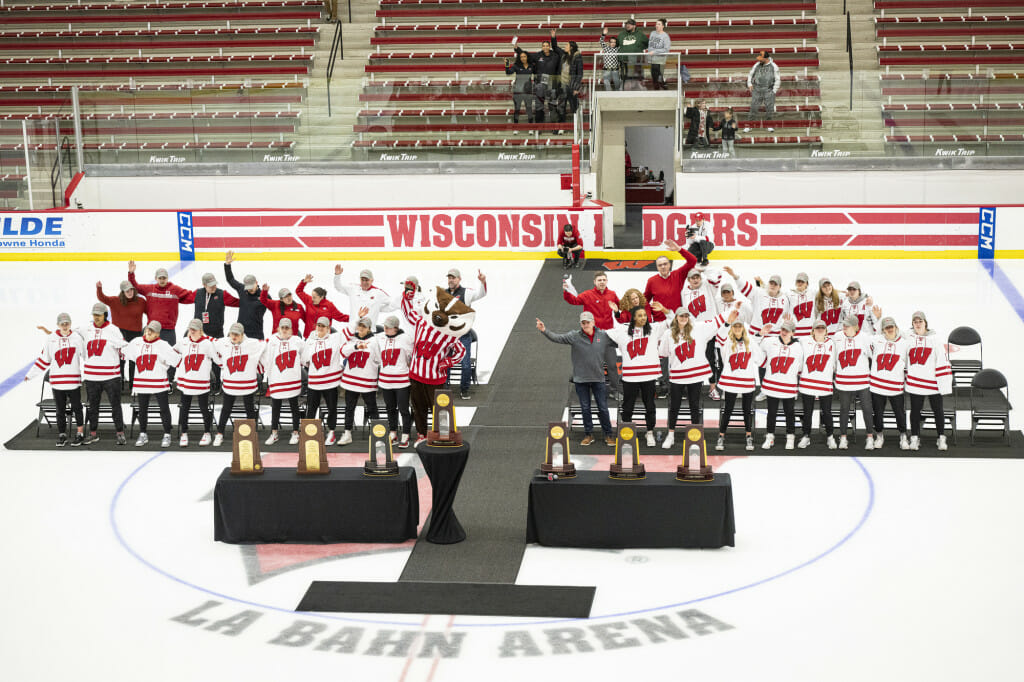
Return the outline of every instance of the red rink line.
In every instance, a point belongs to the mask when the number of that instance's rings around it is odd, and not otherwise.
[[[969,213],[858,213],[851,212],[850,214],[858,224],[960,224],[976,227],[978,223],[978,215],[976,211]]]
[[[276,227],[289,227],[295,225],[302,216],[298,215],[287,216],[273,215],[235,215],[215,216],[193,213],[193,227],[251,227],[255,226]]]
[[[767,234],[761,233],[761,246],[843,246],[853,235],[848,234],[844,235],[824,235],[820,234],[808,235],[779,235]]]
[[[803,213],[763,212],[760,217],[761,225],[808,225],[831,224],[850,224],[851,220],[844,214],[839,212],[815,213]]]
[[[301,238],[308,248],[344,247],[357,248],[361,247],[372,248],[386,248],[386,242],[383,236],[368,237],[360,236],[302,236]]]
[[[307,215],[302,219],[301,226],[327,226],[350,227],[373,226],[384,226],[384,216],[380,214],[336,214],[334,215]]]
[[[244,237],[195,237],[194,242],[195,248],[223,249],[250,248],[303,248],[303,244],[293,237],[259,237],[248,236]]]

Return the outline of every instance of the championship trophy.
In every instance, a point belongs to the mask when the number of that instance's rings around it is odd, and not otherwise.
[[[682,462],[677,468],[676,478],[681,481],[698,482],[706,482],[714,480],[712,468],[707,461],[707,449],[702,426],[690,426],[686,428],[683,458]]]
[[[398,463],[394,461],[387,420],[372,420],[370,423],[369,456],[364,465],[364,476],[397,476],[399,472]]]
[[[560,478],[574,478],[576,474],[576,469],[570,458],[568,439],[564,423],[549,423],[549,429],[546,440],[546,451],[545,460],[541,467],[543,473],[556,476]]]
[[[639,459],[639,442],[634,424],[625,422],[618,425],[614,460],[610,467],[610,478],[622,480],[637,480],[645,478],[645,468]]]
[[[435,430],[428,431],[427,440],[428,445],[453,446],[462,445],[462,435],[457,431],[451,393],[446,390],[439,390],[435,392],[432,419],[432,424]]]
[[[323,475],[331,473],[328,465],[324,440],[324,430],[323,423],[317,419],[301,419],[300,424],[300,430],[299,453],[297,467],[297,474],[314,474]]]
[[[264,473],[260,455],[259,442],[256,430],[256,421],[252,419],[234,420],[233,427],[233,453],[230,473],[238,475],[256,475]]]

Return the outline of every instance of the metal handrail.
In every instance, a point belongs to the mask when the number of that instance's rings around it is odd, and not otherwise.
[[[71,161],[71,157],[72,145],[69,137],[65,135],[62,139],[57,150],[57,156],[51,169],[51,174],[50,178],[51,186],[51,197],[53,207],[58,207],[58,194],[57,187],[62,184],[62,161],[67,158],[68,174],[69,178],[73,175]],[[63,187],[61,187],[61,194],[63,191]]]
[[[343,48],[343,41],[342,22],[336,19],[331,23],[335,23],[335,33],[333,39],[326,73],[327,91],[328,117],[331,117],[331,82],[336,60],[339,56],[342,60],[344,59]],[[349,19],[351,23],[351,6],[349,3]]]
[[[849,92],[849,107],[852,112],[853,109],[853,92],[854,70],[852,48],[851,16],[849,10],[846,13],[846,48],[848,56],[850,81]]]

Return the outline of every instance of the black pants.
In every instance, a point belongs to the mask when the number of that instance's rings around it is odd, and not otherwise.
[[[709,380],[709,384],[717,384],[721,374],[723,367],[720,350],[717,345],[714,338],[711,338],[706,347],[706,358],[713,374]]]
[[[557,248],[558,253],[562,256],[564,267],[573,267],[578,264],[583,254],[583,250],[574,250],[561,246]]]
[[[98,431],[98,423],[99,407],[101,396],[105,393],[111,406],[116,430],[119,433],[124,431],[124,423],[121,402],[121,379],[120,377],[101,381],[84,381],[88,402],[86,419],[92,432]]]
[[[83,419],[83,407],[80,388],[68,390],[55,389],[51,387],[56,407],[56,417],[58,433],[66,433],[67,427],[67,420],[66,415],[69,404],[74,415],[76,427],[82,427],[84,422]]]
[[[412,429],[412,421],[409,401],[410,395],[409,386],[395,389],[383,389],[383,395],[390,431],[399,432],[399,414],[401,417],[402,433],[409,435]]]
[[[213,424],[213,411],[209,401],[210,395],[209,391],[195,396],[187,394],[181,394],[179,404],[179,418],[178,416],[180,434],[187,436],[188,432],[189,415],[193,397],[197,398],[200,414],[202,418],[204,426],[204,433],[211,433]]]
[[[832,436],[834,432],[832,414],[832,395],[826,395],[817,397],[819,401],[819,414],[820,422],[824,427],[827,435]],[[801,419],[802,435],[809,437],[811,433],[811,428],[815,397],[807,394],[801,394],[803,410]]]
[[[138,420],[140,428],[140,433],[147,433],[148,425],[148,410],[150,398],[155,398],[157,402],[164,434],[171,434],[172,426],[171,416],[168,399],[168,391],[163,391],[158,393],[140,393],[136,395],[138,411]]]
[[[135,361],[127,361],[122,357],[120,364],[121,374],[123,377],[126,361],[128,364],[128,377],[129,387],[132,383],[134,378],[135,368]],[[119,328],[125,341],[129,342],[142,335],[142,332],[122,329]]]
[[[356,406],[361,396],[369,419],[378,419],[379,415],[376,398],[376,391],[359,392],[346,390],[345,395],[345,402],[346,408],[344,429],[351,432],[354,422],[354,412]]]
[[[871,394],[868,389],[864,388],[856,391],[836,391],[840,401],[839,424],[841,437],[847,435],[847,428],[850,421],[850,408],[854,398],[859,398],[866,431],[872,433],[874,426],[874,421]],[[856,420],[854,415],[853,423],[855,426]]]
[[[427,422],[428,411],[432,409],[434,398],[434,393],[438,386],[431,384],[427,384],[412,380],[410,386],[410,401],[414,420],[418,433],[425,437],[428,431]]]
[[[944,435],[944,422],[943,399],[941,394],[937,394],[924,395],[910,394],[910,400],[911,406],[910,419],[911,435],[916,436],[920,436],[922,417],[922,409],[926,398],[928,399],[931,409],[935,416],[937,435],[941,436]]]
[[[225,393],[223,397],[222,408],[218,424],[218,433],[223,434],[231,414],[232,409],[237,398],[241,398],[243,402],[247,418],[254,419],[258,417],[254,402],[255,392],[249,394],[238,396],[232,395]]]
[[[272,399],[272,419],[271,426],[272,430],[280,430],[280,419],[282,408],[282,404],[287,401],[292,415],[292,431],[298,431],[299,427],[300,415],[298,401],[298,396],[285,399]]]
[[[335,431],[337,425],[338,388],[334,387],[329,389],[322,390],[308,389],[306,419],[316,419],[320,404],[322,398],[326,405],[328,411],[327,428],[330,431]]]
[[[657,90],[662,89],[666,89],[664,75],[664,65],[652,63],[650,66],[653,85],[653,89]]]
[[[622,418],[624,422],[632,422],[632,417],[637,395],[640,394],[645,408],[645,423],[648,431],[654,430],[656,423],[655,400],[655,380],[643,382],[623,382]]]
[[[178,341],[175,330],[174,328],[168,328],[164,327],[160,333],[160,339],[166,341],[173,348]],[[176,373],[176,367],[168,367],[168,379],[173,381]],[[218,365],[214,364],[214,368]]]
[[[795,398],[780,398],[767,396],[767,433],[774,435],[776,427],[778,408],[781,402],[785,418],[786,430],[786,435],[795,435]]]
[[[668,429],[675,430],[683,392],[686,392],[689,405],[691,424],[703,425],[703,410],[701,400],[701,383],[682,384],[670,383],[668,422]]]
[[[739,394],[723,391],[723,398],[720,414],[720,418],[719,433],[724,435],[733,412],[737,396]],[[745,429],[747,433],[753,432],[754,418],[753,406],[754,400],[754,392],[742,394],[741,402]]]
[[[903,393],[893,396],[887,396],[871,393],[874,422],[874,432],[880,435],[883,431],[885,405],[887,400],[893,411],[896,421],[899,434],[905,434],[907,429],[906,425],[905,402],[905,394]]]
[[[714,244],[706,240],[702,239],[691,243],[687,250],[696,257],[699,265],[708,265],[708,255],[714,250]]]

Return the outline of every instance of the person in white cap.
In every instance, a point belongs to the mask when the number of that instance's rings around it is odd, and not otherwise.
[[[832,403],[836,358],[835,342],[828,336],[826,323],[822,319],[814,320],[811,337],[803,340],[803,354],[804,360],[799,379],[799,391],[802,404],[801,423],[802,435],[797,447],[804,448],[809,447],[815,398],[819,401],[819,420],[826,432],[826,444],[829,449],[836,449],[837,445],[834,435],[834,428],[832,416]]]
[[[132,284],[126,280],[120,283],[118,296],[108,296],[103,293],[101,280],[96,282],[96,296],[99,301],[107,305],[110,310],[111,321],[120,331],[125,341],[129,342],[135,338],[141,336],[144,325],[144,315],[146,311],[146,298],[138,294]],[[130,385],[135,369],[134,363],[127,363],[123,358],[120,363],[121,373],[123,377],[126,363],[128,366],[128,381]]]
[[[342,374],[341,385],[345,392],[345,416],[344,431],[338,442],[339,446],[353,442],[351,433],[354,423],[354,411],[361,397],[369,419],[379,418],[376,394],[381,364],[381,353],[379,345],[373,335],[373,322],[366,316],[357,321],[355,334],[342,346],[341,353],[347,360]]]
[[[92,324],[77,328],[76,332],[84,339],[86,352],[83,367],[83,376],[88,400],[87,417],[89,431],[83,443],[87,445],[99,441],[97,431],[101,396],[105,393],[112,409],[112,416],[117,434],[116,439],[117,445],[125,445],[124,424],[121,400],[121,375],[120,364],[121,350],[126,344],[119,330],[108,321],[108,307],[102,303],[95,303],[92,309]]]
[[[924,311],[915,311],[912,316],[912,329],[906,334],[910,344],[907,355],[906,391],[910,397],[910,428],[911,432],[910,449],[919,451],[923,404],[927,397],[934,416],[937,433],[937,449],[941,451],[947,450],[943,404],[943,395],[952,393],[952,374],[944,342],[930,329]]]
[[[682,394],[686,391],[690,413],[690,424],[703,425],[703,407],[701,401],[701,387],[704,381],[713,377],[713,372],[705,352],[708,342],[713,343],[719,325],[724,323],[724,318],[717,324],[715,318],[697,322],[687,307],[679,307],[669,328],[669,333],[662,337],[659,350],[660,356],[668,358],[670,382],[669,391],[668,432],[661,446],[665,449],[671,448],[674,443],[674,436],[681,404]]]
[[[335,445],[337,439],[338,389],[341,381],[343,360],[341,349],[346,340],[346,334],[331,331],[331,320],[325,316],[321,316],[316,322],[315,330],[308,336],[303,348],[303,364],[308,366],[306,413],[306,419],[316,418],[322,399],[327,409],[327,433],[325,439],[325,446]]]
[[[796,327],[795,336],[799,339],[803,340],[811,335],[812,324],[815,318],[815,295],[809,288],[809,277],[806,272],[799,272],[796,276],[794,289],[786,293],[789,303],[791,313]]]
[[[860,402],[866,433],[865,450],[874,450],[874,420],[871,395],[869,391],[870,381],[870,362],[872,351],[871,336],[860,333],[858,318],[850,316],[842,319],[842,333],[833,335],[836,353],[835,390],[839,398],[839,427],[840,437],[838,448],[843,450],[848,449],[847,431],[851,404],[855,398]]]
[[[717,290],[721,280],[721,274],[716,270],[702,271],[695,269],[689,272],[686,279],[687,285],[681,291],[682,306],[688,310],[695,323],[709,322],[713,324],[712,330],[716,330],[724,324],[724,314],[728,307],[721,304]],[[703,351],[712,374],[707,378],[709,383],[709,394],[713,399],[717,399],[717,383],[721,368],[721,357],[712,332]]]
[[[874,420],[874,448],[881,448],[884,442],[884,413],[886,401],[891,406],[897,426],[900,450],[908,450],[910,446],[907,434],[905,407],[905,388],[907,359],[910,343],[900,332],[893,317],[883,317],[880,323],[883,335],[872,337],[872,351],[873,359],[869,380]],[[877,316],[881,318],[881,310],[876,306]]]
[[[477,279],[482,285],[478,288],[467,288],[462,285],[461,272],[456,268],[450,268],[447,273],[447,292],[468,306],[472,306],[475,302],[480,300],[487,295],[487,282],[486,277],[479,269]],[[470,385],[472,377],[472,364],[471,349],[472,343],[478,340],[476,330],[472,329],[469,333],[459,338],[466,351],[460,363],[460,398],[465,399],[470,399]]]
[[[171,282],[166,268],[161,267],[156,270],[155,275],[156,284],[141,284],[135,279],[136,264],[133,260],[128,262],[128,280],[133,287],[146,298],[146,312],[148,320],[155,320],[161,323],[161,338],[173,345],[177,340],[175,329],[178,318],[180,301],[189,295],[189,291]]]
[[[758,370],[764,359],[764,353],[760,344],[751,338],[747,328],[740,319],[739,309],[732,309],[726,319],[726,323],[716,332],[716,342],[721,350],[723,359],[723,367],[719,382],[719,387],[723,395],[719,419],[719,434],[715,449],[720,451],[725,449],[725,434],[733,413],[737,397],[740,396],[746,436],[745,450],[750,451],[754,450],[753,437],[754,418],[753,399],[759,378]]]
[[[299,427],[300,415],[298,401],[302,388],[302,359],[304,344],[302,337],[294,336],[291,319],[281,318],[277,333],[271,336],[268,340],[260,361],[265,370],[265,376],[268,386],[268,395],[271,399],[272,409],[271,433],[264,444],[271,445],[279,441],[281,411],[283,402],[288,401],[292,418],[292,431],[289,444],[294,446],[299,440]]]
[[[271,314],[274,330],[278,329],[282,318],[286,317],[292,321],[293,331],[301,336],[306,313],[304,306],[296,301],[290,289],[286,287],[279,289],[277,301],[269,297],[269,284],[264,283],[261,288],[260,301]],[[306,329],[307,332],[312,333],[312,329]]]
[[[397,307],[389,294],[373,284],[374,280],[373,273],[368,269],[361,270],[359,274],[359,282],[358,286],[345,283],[342,279],[344,269],[340,264],[336,264],[334,270],[334,285],[335,289],[350,299],[350,318],[369,317],[374,325],[378,325],[378,318],[381,313],[397,310]],[[367,311],[366,315],[359,315],[359,310],[366,307]]]
[[[83,406],[81,398],[82,370],[85,348],[83,338],[72,331],[71,317],[66,313],[60,313],[57,317],[57,329],[48,335],[39,356],[30,368],[24,379],[26,382],[43,373],[48,373],[48,379],[54,399],[58,433],[57,448],[68,445],[67,426],[67,413],[69,405],[74,416],[76,431],[72,446],[80,446],[84,441],[84,429]]]
[[[655,428],[656,424],[655,382],[661,375],[659,347],[662,338],[667,335],[671,322],[670,318],[652,325],[644,308],[639,306],[633,309],[631,322],[627,326],[617,325],[606,333],[616,343],[622,355],[622,375],[623,397],[621,412],[623,421],[631,423],[636,399],[639,393],[645,408],[646,444],[652,448],[656,446]],[[656,301],[651,304],[652,309],[664,313],[663,306]]]
[[[383,394],[392,443],[397,443],[400,448],[409,448],[413,423],[410,410],[410,386],[409,371],[413,348],[412,336],[400,328],[400,322],[397,316],[391,315],[383,321],[384,333],[376,336],[380,348],[381,364],[378,382]],[[399,428],[399,414],[401,418],[401,440],[396,439]]]
[[[225,430],[236,400],[239,396],[243,401],[246,417],[250,419],[257,419],[258,415],[255,405],[255,397],[258,387],[259,361],[265,348],[265,342],[253,339],[247,339],[244,335],[244,327],[237,322],[230,326],[227,337],[216,342],[216,346],[222,371],[223,401],[213,445],[217,447],[222,445]]]
[[[872,310],[875,305],[872,297],[868,296],[861,291],[861,284],[857,281],[851,281],[847,288],[847,297],[843,300],[841,308],[842,317],[855,316],[858,320],[862,332],[870,336],[877,334],[880,327],[877,326],[878,318],[872,314]]]
[[[169,369],[178,365],[181,357],[168,343],[160,338],[161,324],[152,319],[143,330],[143,335],[129,342],[123,351],[126,358],[136,363],[136,372],[131,389],[137,400],[137,413],[140,429],[135,446],[140,447],[148,444],[148,412],[150,397],[156,398],[164,433],[160,448],[168,448],[171,444],[172,424],[168,398],[170,387],[168,376]]]
[[[827,332],[830,336],[840,332],[843,320],[842,309],[842,303],[838,292],[829,277],[821,277],[819,281],[819,289],[815,295],[814,314],[815,319],[822,319],[826,324]]]
[[[756,278],[753,284],[749,281],[742,278],[733,271],[731,267],[726,266],[722,269],[733,277],[743,296],[748,299],[753,309],[753,315],[750,324],[750,334],[759,335],[764,324],[778,325],[784,316],[791,313],[790,300],[782,290],[782,279],[780,275],[771,275],[766,288],[762,288],[760,278]],[[766,395],[763,390],[756,395],[757,402],[765,401]],[[775,326],[765,335],[778,335],[779,327]],[[764,376],[763,370],[761,376],[762,380]]]
[[[182,356],[176,375],[176,385],[180,394],[178,419],[179,431],[179,447],[187,447],[189,442],[189,415],[193,397],[197,398],[204,429],[199,445],[208,446],[212,443],[213,419],[213,412],[210,400],[212,367],[219,362],[219,355],[214,340],[204,334],[202,320],[194,319],[189,322],[187,335],[175,345],[174,349]]]
[[[770,336],[773,327],[772,323],[765,323],[760,330],[758,336],[766,337],[760,342],[765,355],[762,364],[765,370],[762,380],[762,389],[767,398],[767,432],[762,448],[769,449],[774,446],[776,422],[779,404],[783,409],[786,425],[786,440],[785,449],[790,450],[795,448],[795,402],[798,390],[798,376],[803,364],[803,348],[795,335],[796,328],[791,316],[787,314],[780,325],[777,336]]]
[[[233,273],[234,251],[227,251],[225,258],[224,269],[226,282],[236,291],[238,298],[239,315],[237,321],[243,325],[246,336],[252,339],[264,339],[264,316],[267,309],[260,300],[261,294],[257,279],[253,274],[246,274],[241,283],[236,280]]]

